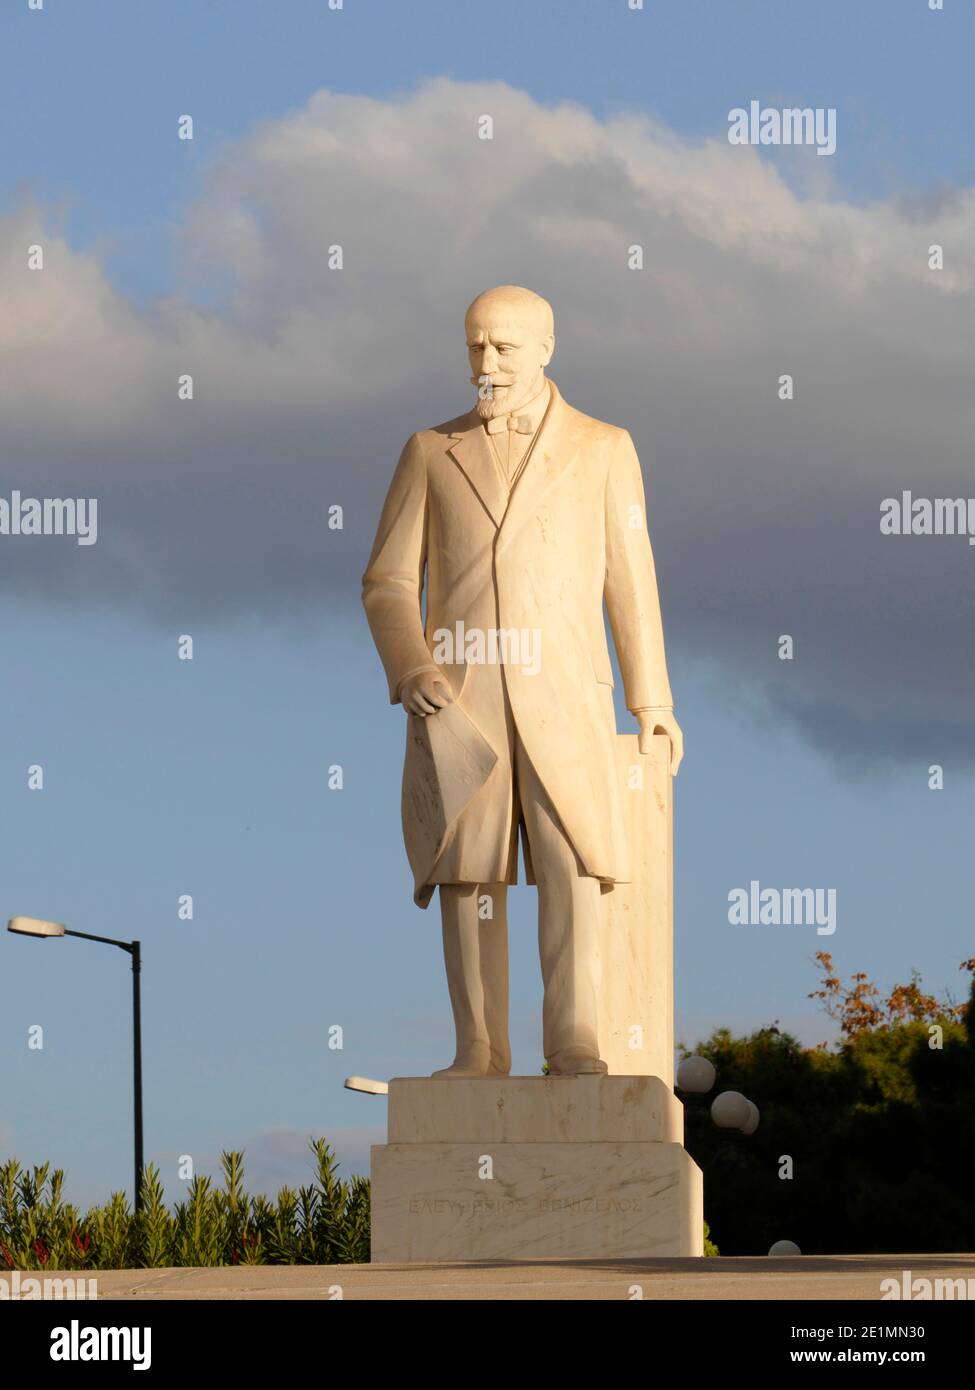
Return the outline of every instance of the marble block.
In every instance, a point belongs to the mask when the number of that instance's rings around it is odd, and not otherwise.
[[[548,1077],[532,1076],[437,1079],[421,1077],[392,1079],[389,1084],[388,1137],[389,1144],[464,1143],[622,1143],[683,1142],[683,1106],[663,1080],[654,1076],[580,1076]]]
[[[701,1172],[679,1144],[630,1142],[499,1143],[393,1143],[372,1148],[372,1261],[395,1262],[560,1259],[632,1259],[703,1255]]]
[[[631,882],[618,883],[602,895],[601,976],[599,999],[599,1048],[611,1074],[660,1076],[672,1088],[674,1080],[673,960],[672,781],[669,771],[669,739],[660,733],[652,738],[652,752],[641,756],[636,735],[616,736],[617,768],[629,850]]]

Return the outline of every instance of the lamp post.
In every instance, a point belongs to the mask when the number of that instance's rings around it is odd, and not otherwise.
[[[115,946],[129,954],[132,962],[133,986],[133,1080],[134,1102],[134,1209],[137,1214],[142,1208],[143,1126],[141,1035],[141,943],[137,940],[129,942],[67,929],[64,924],[26,917],[13,917],[8,924],[8,932],[39,938],[70,936]]]

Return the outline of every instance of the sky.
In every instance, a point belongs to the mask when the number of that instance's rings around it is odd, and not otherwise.
[[[961,0],[839,3],[505,3],[484,10],[458,0],[241,3],[10,0],[0,15],[0,495],[98,497],[98,541],[0,535],[1,693],[7,737],[0,742],[0,917],[24,913],[143,943],[146,1150],[175,1199],[180,1155],[211,1172],[222,1148],[245,1148],[252,1190],[308,1179],[307,1136],[325,1134],[352,1172],[384,1136],[385,1101],[343,1091],[345,1075],[421,1075],[449,1061],[452,1047],[436,910],[416,910],[398,824],[403,712],[390,706],[357,595],[383,495],[404,439],[468,406],[462,311],[490,283],[527,283],[554,303],[558,340],[551,375],[574,406],[630,429],[643,463],[676,706],[688,744],[675,795],[677,1036],[690,1046],[721,1025],[744,1031],[777,1021],[811,1045],[835,1034],[814,1003],[817,949],[888,988],[919,969],[929,990],[966,993],[958,962],[972,955],[970,868],[974,752],[971,548],[962,537],[881,535],[882,499],[972,495],[974,212],[968,69],[975,15]],[[127,957],[101,945],[0,937],[0,1155],[65,1167],[72,1198],[93,1202],[130,1183],[130,988]],[[518,887],[511,910],[514,1071],[542,1065],[533,889]],[[750,104],[836,108],[837,151],[728,144],[728,111]],[[837,930],[730,925],[727,894],[751,882],[837,890]],[[177,377],[193,374],[194,401],[177,400]],[[44,246],[44,271],[27,271],[28,246]],[[44,790],[28,790],[28,767],[44,766]],[[795,400],[777,398],[781,374],[794,377]],[[494,140],[476,138],[481,114],[493,116]],[[780,635],[794,637],[795,659],[779,660]],[[931,245],[944,246],[944,270],[928,269]],[[176,138],[181,116],[193,116],[193,141]],[[180,636],[193,636],[193,661],[178,660]]]

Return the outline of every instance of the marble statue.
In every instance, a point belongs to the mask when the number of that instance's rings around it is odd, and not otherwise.
[[[418,905],[425,908],[439,888],[447,981],[456,1029],[456,1055],[436,1078],[506,1077],[509,1072],[506,888],[516,881],[519,833],[528,881],[537,884],[545,1056],[551,1076],[605,1075],[599,1044],[600,897],[631,878],[604,607],[608,616],[628,708],[638,721],[640,754],[649,753],[656,733],[669,739],[669,773],[676,774],[682,755],[682,734],[674,715],[640,465],[629,433],[573,409],[546,374],[555,346],[553,311],[545,299],[519,286],[500,286],[478,296],[466,311],[466,346],[476,398],[473,408],[449,422],[414,434],[404,447],[388,493],[363,583],[363,601],[394,704],[401,703],[408,721],[402,820]]]

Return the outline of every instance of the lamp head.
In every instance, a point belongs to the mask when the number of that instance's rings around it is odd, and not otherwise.
[[[7,930],[12,933],[44,938],[49,937],[59,937],[65,935],[65,928],[64,924],[23,916],[15,916],[9,920]]]
[[[388,1082],[360,1076],[351,1076],[346,1078],[344,1085],[348,1089],[369,1094],[382,1095],[388,1094]]]

